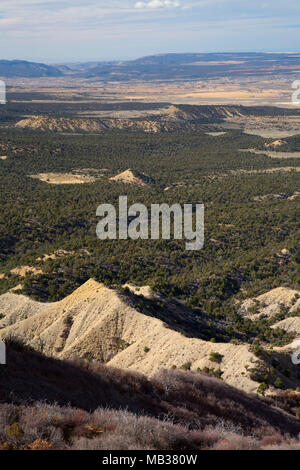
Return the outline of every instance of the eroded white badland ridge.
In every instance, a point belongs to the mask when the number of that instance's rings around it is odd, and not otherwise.
[[[150,182],[150,177],[144,174],[137,171],[130,169],[128,169],[123,172],[117,175],[110,178],[110,181],[128,184],[131,184],[140,186],[144,186]]]
[[[235,345],[228,343],[212,343],[194,338],[188,338],[164,325],[161,320],[142,314],[128,304],[118,292],[91,279],[62,301],[50,304],[41,304],[25,297],[10,293],[0,296],[0,312],[7,312],[1,324],[0,337],[22,336],[28,344],[48,355],[61,358],[69,358],[75,355],[100,360],[117,367],[136,370],[151,375],[162,368],[180,367],[189,361],[192,369],[218,366],[209,360],[210,352],[219,352],[223,357],[221,367],[225,381],[244,390],[255,391],[258,384],[250,379],[245,366],[252,367],[257,360],[249,351],[247,345]]]
[[[207,367],[216,369],[220,368],[224,373],[222,377],[227,383],[247,391],[256,391],[259,384],[251,379],[249,370],[259,361],[249,350],[248,344],[235,345],[230,343],[212,343],[196,338],[189,338],[169,328],[160,320],[139,312],[135,307],[129,304],[119,292],[91,279],[60,302],[46,304],[36,302],[22,295],[8,293],[0,296],[0,312],[6,314],[0,322],[0,337],[20,336],[31,346],[47,355],[62,358],[77,356],[105,362],[115,367],[140,371],[150,376],[160,369],[165,368],[180,367],[189,362],[192,370]],[[221,364],[212,363],[209,358],[213,351],[223,355]],[[151,291],[147,286],[147,294]]]

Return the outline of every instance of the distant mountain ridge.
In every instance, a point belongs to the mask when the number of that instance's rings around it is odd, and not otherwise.
[[[261,53],[250,52],[246,53],[173,53],[152,55],[126,61],[98,61],[71,63],[49,65],[21,60],[0,60],[0,77],[52,77],[73,75],[84,78],[100,78],[104,80],[124,81],[132,79],[150,80],[183,79],[190,80],[217,77],[246,76],[271,74],[293,74],[300,70],[300,53]]]
[[[160,54],[143,57],[134,60],[124,61],[114,64],[100,64],[85,70],[81,69],[79,73],[88,78],[97,77],[101,77],[106,80],[110,78],[116,81],[123,81],[131,79],[150,80],[156,79],[158,80],[177,79],[194,80],[208,78],[239,76],[265,75],[270,73],[275,74],[288,74],[297,72],[300,68],[300,54],[294,53],[257,53],[186,53]]]
[[[8,78],[15,77],[35,78],[40,77],[56,77],[64,75],[62,71],[57,67],[40,63],[30,62],[22,60],[0,60],[0,77]]]

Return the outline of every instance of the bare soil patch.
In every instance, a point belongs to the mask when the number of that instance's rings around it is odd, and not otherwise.
[[[11,274],[16,275],[21,277],[25,277],[28,274],[38,275],[43,274],[43,271],[40,269],[35,267],[29,266],[19,266],[21,267],[17,267],[11,270]]]
[[[58,185],[69,184],[82,184],[93,183],[97,181],[103,174],[99,174],[98,176],[80,173],[41,173],[36,175],[30,175],[30,177],[38,179],[43,182],[50,184]]]
[[[226,134],[228,132],[224,132],[220,131],[221,132],[215,131],[217,132],[206,132],[206,135],[214,136],[216,137],[221,136]]]
[[[243,152],[261,155],[265,155],[271,158],[278,159],[287,159],[300,158],[300,152],[282,152],[278,151],[260,150],[259,150],[251,148],[247,149],[239,149],[240,152]]]

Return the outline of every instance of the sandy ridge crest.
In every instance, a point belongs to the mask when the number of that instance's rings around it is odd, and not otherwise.
[[[126,303],[125,298],[115,290],[104,286],[91,279],[62,301],[48,304],[42,304],[12,293],[0,295],[0,311],[5,313],[5,317],[0,322],[0,337],[4,339],[12,334],[23,337],[28,344],[48,355],[60,358],[70,358],[75,355],[105,362],[109,365],[125,369],[137,370],[150,376],[162,368],[180,367],[189,362],[192,370],[205,367],[220,369],[224,372],[223,379],[230,384],[244,390],[254,392],[259,384],[250,379],[247,368],[253,368],[258,359],[248,349],[248,345],[236,345],[229,343],[213,343],[194,338],[189,338],[165,326],[161,320],[142,314]],[[212,352],[217,352],[223,356],[221,364],[216,364],[210,361],[209,357]]]

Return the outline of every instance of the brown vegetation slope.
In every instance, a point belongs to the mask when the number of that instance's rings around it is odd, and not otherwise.
[[[8,346],[7,366],[0,367],[0,447],[5,448],[41,448],[49,446],[53,448],[110,449],[165,449],[236,448],[249,449],[264,448],[282,443],[286,446],[300,447],[296,437],[300,430],[300,423],[292,416],[273,406],[272,399],[260,399],[232,387],[215,378],[202,373],[178,371],[160,371],[150,380],[140,374],[122,371],[102,365],[80,362],[75,363],[46,358],[38,353],[26,349],[20,344],[11,342]]]

